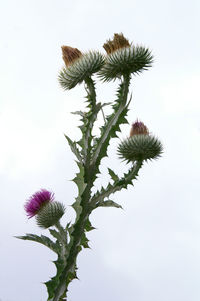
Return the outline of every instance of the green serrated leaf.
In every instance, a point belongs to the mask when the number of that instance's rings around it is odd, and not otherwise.
[[[88,232],[93,230],[96,229],[96,228],[92,226],[91,222],[90,222],[88,218],[85,225],[85,231]]]
[[[72,151],[75,155],[77,159],[81,162],[82,162],[82,155],[81,157],[80,152],[78,148],[77,147],[76,142],[74,142],[66,135],[64,135],[67,140],[70,147]]]
[[[57,231],[53,229],[48,229],[51,235],[57,239],[60,240],[60,233]]]
[[[142,161],[139,161],[134,164],[124,176],[120,178],[116,181],[112,185],[109,183],[106,188],[103,187],[94,194],[91,200],[91,206],[95,209],[97,205],[102,203],[103,202],[105,198],[107,198],[112,194],[124,188],[126,189],[129,184],[133,186],[133,182],[132,181],[137,178],[138,172],[141,167],[143,163]]]
[[[81,206],[79,201],[78,203],[77,199],[72,205],[73,208],[76,212],[77,217],[79,217],[82,211],[82,207]]]
[[[39,236],[34,234],[27,234],[24,236],[16,236],[16,238],[20,238],[19,239],[32,241],[40,243],[44,245],[53,251],[58,254],[60,251],[60,246],[56,243],[52,241],[49,237],[43,235]]]
[[[78,115],[79,115],[84,118],[85,118],[86,114],[85,112],[81,111],[74,111],[76,112],[71,112],[71,114]]]
[[[56,289],[59,282],[59,278],[62,272],[64,267],[64,263],[60,256],[58,256],[57,260],[52,262],[55,264],[57,271],[56,276],[51,278],[49,281],[44,283],[46,285],[48,293],[48,300],[49,300],[54,297],[54,294]]]
[[[114,171],[109,168],[108,169],[109,175],[110,175],[113,181],[115,181],[119,180],[119,178],[115,173]]]
[[[114,207],[123,209],[122,206],[115,202],[111,200],[108,200],[101,202],[99,204],[98,203],[96,207]]]
[[[83,192],[85,190],[86,184],[84,181],[84,168],[78,161],[77,164],[79,168],[79,173],[77,173],[75,178],[73,180],[76,184],[78,188],[78,195],[80,196]]]
[[[89,241],[85,234],[85,232],[82,236],[81,241],[81,246],[83,246],[85,248],[90,248],[88,244]]]

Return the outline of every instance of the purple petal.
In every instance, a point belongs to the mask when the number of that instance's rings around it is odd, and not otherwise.
[[[51,192],[44,189],[41,189],[41,190],[32,195],[27,201],[24,207],[24,208],[26,212],[28,217],[30,218],[37,214],[38,212],[44,204],[50,202],[54,200],[54,193]]]

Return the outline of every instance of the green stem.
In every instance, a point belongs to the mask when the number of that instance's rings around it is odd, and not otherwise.
[[[98,203],[99,204],[106,198],[117,191],[121,190],[121,189],[126,187],[127,185],[132,183],[132,182],[138,175],[138,173],[143,164],[143,161],[137,161],[135,165],[132,166],[132,167],[127,174],[126,174],[121,178],[114,183],[113,185],[109,184],[107,188],[103,190],[100,194],[96,195],[93,196],[90,203],[92,207],[93,208],[94,208],[98,207]]]
[[[101,110],[104,121],[105,124],[106,122],[106,120],[104,112],[102,107],[101,106]]]
[[[66,263],[67,247],[68,241],[67,237],[67,233],[66,232],[62,226],[59,221],[55,224],[55,226],[58,230],[60,234],[60,238],[61,250],[62,251],[61,256],[64,262],[65,263]]]
[[[84,153],[85,165],[88,166],[90,161],[91,149],[91,144],[92,136],[91,134],[95,120],[96,120],[97,114],[98,113],[96,101],[96,93],[94,84],[93,80],[89,77],[85,79],[85,80],[87,95],[87,96],[89,103],[90,110],[89,114],[87,118],[87,123],[84,141]]]
[[[100,139],[98,142],[98,144],[92,159],[92,166],[95,167],[99,161],[101,155],[101,151],[107,143],[107,140],[110,140],[111,136],[111,131],[115,126],[116,125],[121,114],[125,108],[126,106],[128,93],[130,81],[130,75],[129,74],[125,75],[124,74],[124,79],[122,85],[123,85],[123,89],[122,93],[121,102],[116,112],[115,111],[112,117],[108,122],[105,127],[105,130]]]
[[[74,269],[76,262],[77,256],[80,251],[80,249],[81,239],[84,232],[85,227],[88,217],[91,212],[91,207],[88,206],[88,200],[89,200],[92,183],[89,183],[86,188],[82,196],[82,202],[81,200],[82,207],[82,211],[74,227],[73,231],[71,235],[71,239],[70,244],[71,246],[67,260],[66,266],[64,268],[60,277],[59,278],[59,282],[53,298],[48,301],[60,301],[60,298],[64,298],[66,294],[68,286],[70,282],[70,274]]]
[[[91,109],[88,116],[88,123],[86,128],[84,146],[84,155],[85,159],[84,170],[84,175],[86,186],[81,196],[81,200],[80,205],[82,210],[79,216],[74,225],[69,246],[70,247],[65,267],[64,267],[60,276],[59,277],[57,288],[55,290],[54,296],[48,301],[58,301],[63,300],[60,298],[65,298],[68,286],[72,279],[71,278],[73,274],[75,269],[77,256],[81,249],[81,240],[83,236],[85,229],[86,223],[91,212],[93,208],[89,202],[91,198],[91,189],[93,185],[100,162],[102,148],[108,143],[112,136],[111,134],[111,130],[116,130],[115,125],[116,125],[121,114],[126,106],[130,76],[124,76],[124,81],[122,87],[122,94],[121,101],[118,108],[109,121],[106,127],[106,131],[105,132],[100,139],[100,143],[97,147],[91,162],[91,145],[92,137],[91,132],[98,113],[100,109],[100,106],[98,111],[97,109],[96,100],[96,95],[93,81],[90,77],[86,80],[86,84],[88,89],[88,98],[90,105],[89,105]]]

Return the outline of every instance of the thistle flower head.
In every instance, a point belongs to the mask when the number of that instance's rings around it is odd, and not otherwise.
[[[59,202],[55,201],[53,202],[49,202],[39,210],[38,214],[36,216],[36,221],[38,226],[42,228],[46,229],[50,227],[55,225],[60,219],[63,215],[65,211],[65,208],[63,204]]]
[[[62,87],[66,90],[72,89],[73,88],[78,84],[82,83],[82,82],[90,77],[95,73],[100,70],[100,69],[104,63],[104,56],[100,53],[97,51],[90,51],[86,53],[82,54],[78,49],[69,47],[70,46],[64,46],[62,47],[63,53],[63,58],[67,67],[64,68],[60,71],[58,79]]]
[[[147,127],[146,126],[143,122],[137,120],[137,121],[133,123],[130,131],[130,137],[136,135],[149,135],[149,131]]]
[[[77,48],[73,48],[69,46],[62,46],[61,49],[62,49],[63,59],[65,63],[65,64],[67,67],[71,65],[75,60],[79,59],[82,55],[81,50],[80,52]]]
[[[32,195],[27,201],[24,207],[28,217],[30,218],[34,216],[39,212],[42,207],[48,203],[53,201],[54,199],[54,193],[47,191],[49,190],[42,189],[41,190]]]
[[[125,160],[128,162],[141,161],[145,161],[159,158],[161,155],[163,151],[163,147],[161,143],[156,137],[145,134],[137,134],[139,135],[134,135],[122,141],[118,147],[118,153],[120,158]]]
[[[107,40],[107,41],[103,46],[103,47],[107,53],[108,54],[109,54],[121,48],[128,47],[130,46],[130,44],[128,40],[124,37],[122,33],[120,34],[116,34],[115,32],[113,40]]]
[[[142,122],[137,120],[137,121],[133,123],[130,132],[130,137],[121,142],[119,146],[118,147],[118,153],[120,157],[128,162],[140,161],[142,160],[146,161],[147,160],[156,159],[160,157],[163,151],[163,147],[160,141],[155,137],[149,134],[149,131],[146,125]]]
[[[153,61],[153,57],[150,50],[142,46],[135,45],[131,43],[124,37],[122,33],[120,34],[114,34],[114,38],[112,40],[108,40],[103,46],[107,53],[105,60],[105,62],[102,67],[99,71],[100,78],[104,81],[109,81],[114,80],[117,78],[121,78],[121,76],[133,74],[137,74],[151,67]]]

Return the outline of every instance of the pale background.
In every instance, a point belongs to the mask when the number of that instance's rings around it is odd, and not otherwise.
[[[0,301],[47,301],[46,287],[42,284],[55,274],[54,265],[50,262],[56,258],[53,253],[41,245],[35,243],[18,240],[12,236],[27,233],[47,233],[36,227],[34,219],[27,221],[23,207],[25,200],[41,187],[55,191],[56,199],[65,203],[67,207],[67,213],[63,223],[74,217],[72,210],[68,205],[72,204],[77,191],[75,185],[68,180],[73,178],[77,169],[72,155],[62,133],[67,133],[73,140],[81,136],[77,128],[78,119],[69,113],[84,107],[84,90],[82,85],[68,92],[62,90],[57,81],[58,72],[63,65],[60,45],[69,45],[84,51],[95,49],[103,51],[102,44],[116,32],[121,32],[133,42],[145,45],[152,49],[155,59],[153,68],[134,78],[132,82],[133,99],[128,117],[130,123],[139,117],[148,127],[150,131],[162,140],[165,151],[162,159],[145,165],[135,186],[114,195],[113,200],[117,201],[123,206],[124,210],[112,208],[99,209],[91,217],[92,223],[97,229],[89,234],[91,250],[84,250],[78,258],[79,274],[80,281],[74,281],[70,287],[69,301],[179,301],[200,301],[200,215],[199,182],[200,123],[199,119],[200,101],[200,61],[199,57],[200,49],[199,29],[200,25],[200,1],[171,1],[141,0],[131,1],[53,0],[2,0],[0,10],[0,73],[1,78],[0,101],[0,197],[1,204],[0,217],[1,236],[0,245]],[[98,96],[101,101],[113,101],[116,84],[98,84]],[[112,160],[103,159],[104,167],[109,164],[117,171],[121,171],[121,165],[115,154],[118,141],[114,140],[109,149]],[[127,137],[129,130],[129,126],[124,126],[122,136]]]

